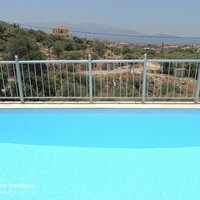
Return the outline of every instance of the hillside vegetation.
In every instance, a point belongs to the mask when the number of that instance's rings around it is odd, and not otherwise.
[[[30,29],[24,29],[14,24],[10,24],[0,21],[0,60],[13,60],[15,55],[18,55],[20,60],[30,60],[53,59],[86,59],[89,53],[91,53],[93,59],[136,59],[143,58],[144,53],[147,53],[149,58],[192,58],[200,58],[200,54],[197,49],[192,47],[184,49],[182,46],[174,50],[163,52],[160,46],[154,45],[131,45],[128,47],[124,47],[120,46],[115,42],[99,40],[89,39],[74,37],[67,39],[53,36],[42,31],[37,31]]]

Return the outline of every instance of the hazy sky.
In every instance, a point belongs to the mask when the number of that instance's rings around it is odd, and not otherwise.
[[[104,24],[127,28],[150,34],[159,33],[180,35],[181,36],[200,36],[200,0],[126,0],[50,0],[10,0],[5,1],[1,0],[0,15],[1,20],[7,20],[17,22],[68,22],[73,24],[86,23]]]

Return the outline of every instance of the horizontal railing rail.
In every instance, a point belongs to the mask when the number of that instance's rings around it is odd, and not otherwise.
[[[91,103],[97,101],[127,101],[140,102],[144,103],[150,101],[192,101],[195,103],[199,103],[200,77],[200,60],[196,59],[149,59],[144,54],[144,59],[134,60],[92,60],[90,54],[88,60],[55,60],[19,61],[17,55],[15,61],[0,61],[0,102],[20,100],[22,104],[27,101],[47,101],[51,100],[68,101],[90,101]]]

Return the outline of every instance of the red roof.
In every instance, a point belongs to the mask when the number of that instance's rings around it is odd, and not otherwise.
[[[126,43],[123,42],[118,44],[122,45],[129,45],[129,43],[127,43]]]
[[[166,45],[168,46],[164,46],[164,48],[178,48],[178,46],[172,45]]]
[[[56,27],[53,29],[62,30],[67,30],[63,27]]]

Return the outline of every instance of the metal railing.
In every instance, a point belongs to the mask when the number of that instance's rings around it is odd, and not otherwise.
[[[190,101],[199,102],[200,78],[200,60],[167,60],[149,59],[144,54],[144,59],[140,60],[92,60],[90,54],[88,60],[58,60],[36,61],[19,61],[17,55],[14,61],[0,61],[0,101],[15,101],[20,100],[22,104],[26,101],[45,101],[49,100],[72,101],[88,101],[92,102],[104,100],[105,101],[136,101],[144,103],[150,101]]]

